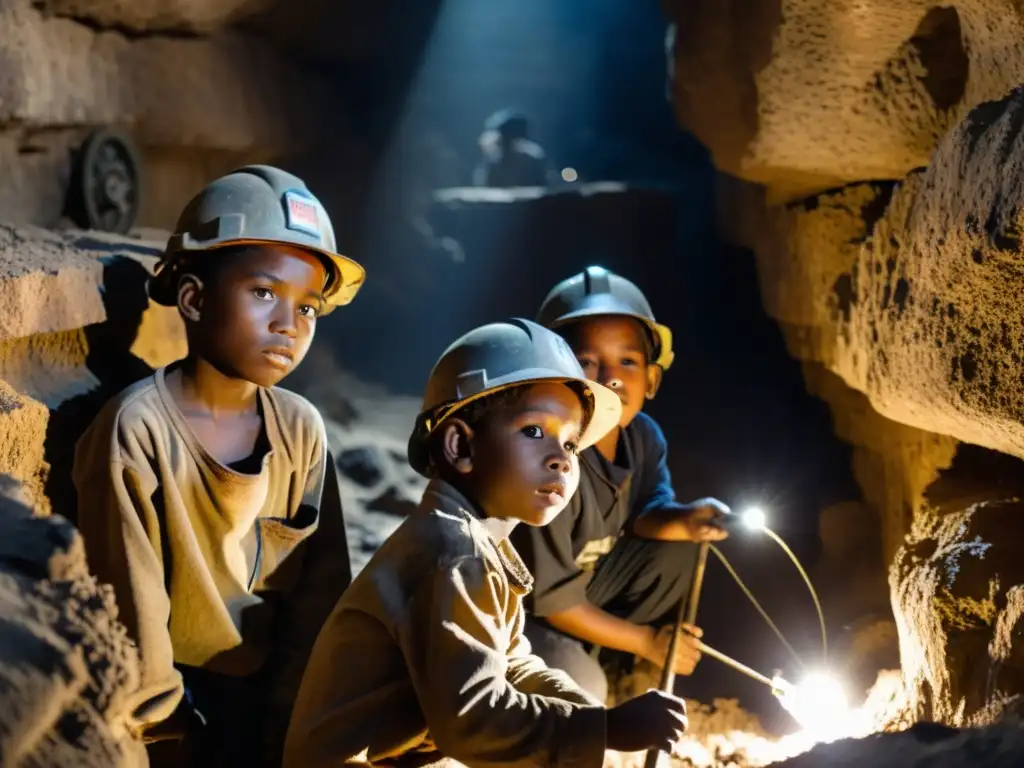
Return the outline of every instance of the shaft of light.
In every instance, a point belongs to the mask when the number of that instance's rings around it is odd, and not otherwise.
[[[827,641],[827,633],[823,611],[818,596],[808,575],[796,556],[780,536],[766,526],[761,529],[779,545],[788,556],[796,567],[809,590],[818,616],[822,645],[823,663],[827,663],[828,646]]]

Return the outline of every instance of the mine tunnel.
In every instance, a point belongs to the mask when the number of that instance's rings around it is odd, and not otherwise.
[[[679,503],[715,498],[737,521],[756,508],[767,527],[733,525],[707,558],[696,616],[705,650],[693,673],[677,675],[672,692],[687,702],[690,725],[671,755],[606,749],[603,765],[760,766],[1024,764],[1024,735],[1018,726],[1024,671],[1017,645],[1024,606],[1021,529],[1024,488],[1024,338],[1020,329],[1024,8],[1011,1],[930,3],[872,0],[851,5],[794,0],[666,0],[656,3],[565,0],[373,2],[3,0],[0,11],[0,503],[0,764],[35,766],[200,765],[197,757],[159,758],[132,708],[148,675],[120,589],[108,583],[79,513],[102,496],[76,484],[77,445],[110,401],[128,388],[188,368],[196,338],[181,303],[157,301],[151,288],[199,191],[242,166],[273,165],[305,183],[330,221],[335,250],[366,268],[357,298],[320,318],[309,352],[281,386],[309,401],[322,422],[330,467],[323,496],[339,496],[344,517],[340,592],[420,510],[428,480],[411,466],[409,449],[433,366],[452,342],[472,329],[509,318],[534,319],[553,285],[595,267],[636,283],[660,325],[671,329],[674,361],[642,410],[664,433],[672,490]],[[586,651],[607,677],[609,709],[662,684],[661,663],[587,641]],[[243,764],[281,766],[295,689],[241,724],[254,738]],[[796,707],[782,690],[820,673],[830,682]],[[171,543],[149,540],[172,595]],[[343,680],[370,662],[342,656],[330,661]],[[188,676],[184,701],[207,683]],[[156,504],[153,526],[170,513]]]

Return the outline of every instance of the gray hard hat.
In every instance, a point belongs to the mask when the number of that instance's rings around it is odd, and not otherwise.
[[[516,318],[481,326],[464,335],[449,346],[435,365],[429,377],[419,418],[409,441],[409,462],[418,473],[429,476],[430,459],[427,444],[430,436],[447,418],[472,401],[514,386],[545,382],[578,383],[589,402],[590,418],[581,437],[580,450],[590,447],[617,426],[621,415],[622,402],[613,391],[586,378],[580,365],[565,340],[553,332],[529,320]]]
[[[331,220],[323,206],[301,179],[280,169],[266,165],[250,165],[235,170],[211,182],[190,201],[180,216],[149,287],[150,296],[159,303],[172,306],[176,303],[180,274],[176,268],[183,256],[233,245],[260,244],[279,244],[302,248],[319,257],[329,273],[324,295],[329,309],[350,303],[365,280],[365,269],[355,261],[338,253]]]
[[[552,330],[578,319],[600,316],[626,316],[639,320],[649,331],[654,350],[652,362],[667,370],[674,360],[671,332],[669,328],[656,322],[652,309],[642,291],[632,282],[600,266],[592,266],[579,273],[558,283],[547,295],[538,313],[537,322]]]

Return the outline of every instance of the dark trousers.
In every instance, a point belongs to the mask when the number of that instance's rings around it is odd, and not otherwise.
[[[620,538],[613,549],[599,561],[587,590],[587,598],[590,603],[614,615],[636,624],[658,626],[674,621],[679,602],[687,598],[697,559],[698,545],[688,542],[661,542],[626,535]],[[528,616],[525,632],[533,647],[533,652],[551,667],[565,671],[585,690],[603,702],[607,698],[608,680],[600,664],[583,643],[556,630],[542,619]]]
[[[192,704],[203,714],[206,726],[198,726],[196,721],[190,721],[183,739],[158,742],[147,747],[151,768],[170,768],[180,766],[192,768],[230,768],[234,766],[257,768],[267,765],[280,765],[280,756],[271,754],[281,745],[267,743],[266,698],[260,689],[262,680],[258,672],[247,679],[225,676],[190,667],[179,667]]]

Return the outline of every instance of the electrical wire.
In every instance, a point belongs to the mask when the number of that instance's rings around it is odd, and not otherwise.
[[[796,556],[784,541],[774,531],[763,525],[762,530],[780,546],[789,557],[798,570],[809,590],[817,612],[821,634],[823,663],[827,664],[828,647],[827,642],[827,634],[824,615],[818,596],[808,575]]]
[[[723,553],[715,545],[710,545],[710,549],[716,556],[736,583],[753,606],[758,612],[803,671],[807,668],[795,649],[785,637],[781,631],[735,570]]]

